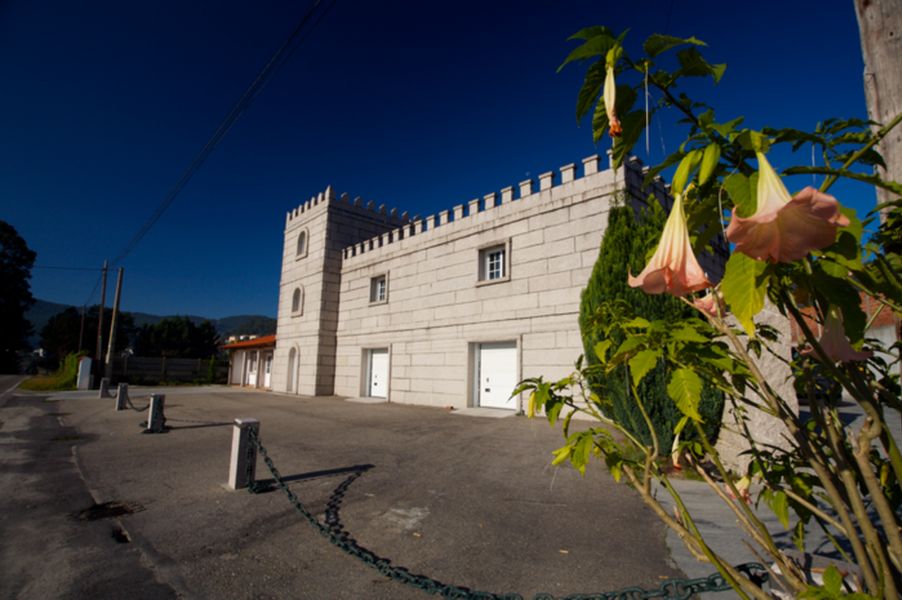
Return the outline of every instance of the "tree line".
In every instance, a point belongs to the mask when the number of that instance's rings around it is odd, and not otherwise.
[[[114,355],[126,353],[142,356],[163,356],[169,358],[211,358],[220,352],[220,337],[211,321],[204,321],[199,324],[184,316],[167,317],[154,324],[135,325],[133,315],[127,312],[120,312],[117,318],[117,336]],[[85,311],[83,328],[81,311],[72,306],[50,318],[40,333],[40,343],[46,354],[44,361],[47,367],[52,368],[68,354],[83,351],[93,356],[96,349],[99,306],[95,305]],[[107,309],[104,313],[104,338],[108,339],[112,315]],[[107,350],[104,344],[103,353]]]

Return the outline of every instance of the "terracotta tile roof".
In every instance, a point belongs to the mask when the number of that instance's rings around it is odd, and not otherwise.
[[[235,342],[223,345],[222,349],[241,349],[274,346],[276,341],[276,335],[262,336],[252,339]]]

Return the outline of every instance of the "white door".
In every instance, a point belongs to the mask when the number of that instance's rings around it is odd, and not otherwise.
[[[369,387],[368,396],[387,398],[388,386],[388,367],[389,365],[387,349],[374,349],[369,352],[370,359],[369,370]]]
[[[510,398],[512,392],[516,387],[518,382],[517,371],[517,351],[515,342],[501,342],[480,344],[477,369],[478,395],[478,405],[482,407],[500,408],[515,410],[519,408],[516,398]]]
[[[273,354],[267,354],[264,363],[264,372],[263,387],[269,389],[271,386],[271,374],[272,370]]]
[[[247,385],[252,387],[256,387],[257,383],[257,352],[248,352],[248,378]]]

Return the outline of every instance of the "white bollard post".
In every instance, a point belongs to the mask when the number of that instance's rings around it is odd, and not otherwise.
[[[259,420],[251,418],[235,419],[232,443],[228,487],[233,490],[245,488],[255,481],[255,476],[257,457],[257,447],[249,439],[251,430],[258,435],[260,427]]]
[[[101,399],[108,398],[112,397],[109,391],[110,379],[105,377],[101,379],[99,389],[99,398]]]
[[[91,377],[92,359],[83,356],[79,361],[77,379],[77,390],[87,390],[91,388]]]
[[[118,411],[125,410],[127,407],[128,399],[128,383],[120,383],[118,386],[115,405],[115,410]]]
[[[165,424],[164,407],[165,399],[165,394],[152,394],[150,398],[150,402],[148,410],[148,414],[145,433],[163,433]]]

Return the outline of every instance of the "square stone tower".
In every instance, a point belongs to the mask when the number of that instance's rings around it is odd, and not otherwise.
[[[387,211],[384,205],[377,208],[372,201],[365,204],[359,197],[351,202],[346,194],[337,199],[330,186],[286,215],[278,309],[277,342],[274,355],[272,379],[272,390],[307,395],[332,395],[334,386],[336,333],[341,275],[341,251],[345,247],[395,229],[408,221],[406,213],[398,215],[396,210]]]

